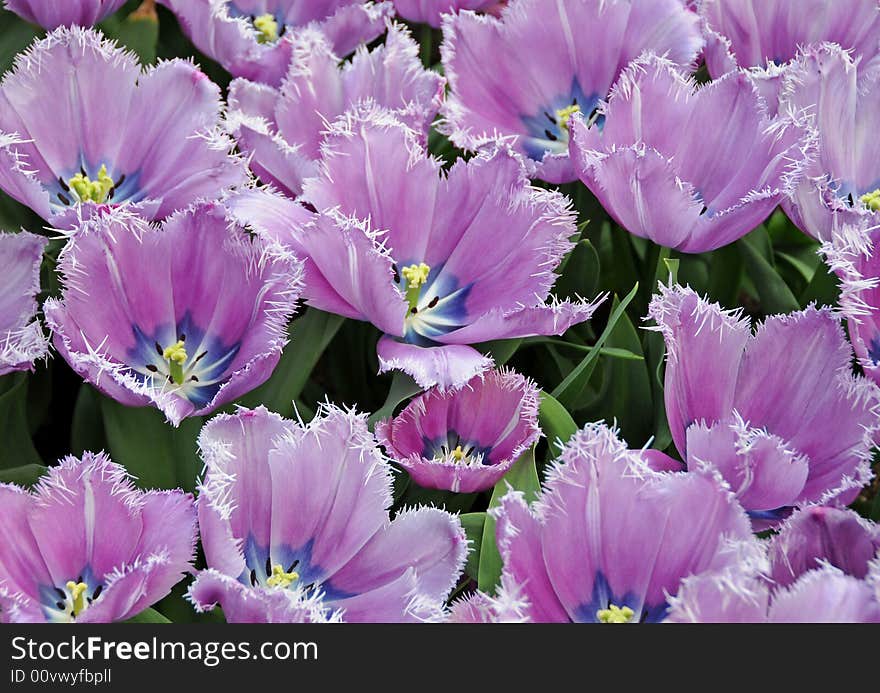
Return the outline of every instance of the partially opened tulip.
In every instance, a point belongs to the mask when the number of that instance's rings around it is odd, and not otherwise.
[[[751,532],[748,519],[723,480],[713,471],[695,469],[690,472],[654,472],[639,451],[628,450],[613,430],[601,425],[588,425],[565,444],[558,462],[550,469],[542,492],[530,508],[519,492],[510,491],[493,512],[497,521],[497,539],[508,588],[517,584],[526,603],[525,615],[534,622],[629,623],[662,621],[684,578],[707,572],[726,580],[753,562],[762,560],[762,552]]]
[[[752,333],[750,322],[699,297],[693,290],[677,287],[663,287],[648,309],[665,339],[668,354],[665,378],[665,403],[672,436],[680,455],[690,464],[712,464],[721,472],[755,522],[772,524],[789,515],[793,507],[821,503],[849,503],[869,479],[874,437],[880,429],[880,391],[872,382],[851,372],[852,351],[832,310],[812,307],[790,315],[770,317]],[[780,360],[779,354],[792,355]]]
[[[434,620],[443,617],[443,603],[457,581],[467,555],[467,540],[457,516],[429,507],[402,510],[391,520],[391,467],[376,446],[364,416],[327,405],[308,425],[297,424],[261,408],[215,417],[204,428],[198,441],[206,467],[198,502],[201,537],[209,570],[201,572],[188,593],[198,611],[220,605],[229,621],[268,622],[316,620],[337,614],[347,621],[386,622]]]
[[[0,267],[4,268],[0,280],[0,376],[15,371],[33,369],[35,360],[45,357],[48,351],[48,342],[36,317],[38,307],[36,297],[40,290],[40,270],[43,252],[48,242],[45,238],[25,232],[14,234],[0,233]]]
[[[601,108],[606,124],[600,129],[591,121],[576,116],[572,121],[571,155],[577,174],[619,224],[632,233],[664,246],[690,253],[707,252],[736,241],[762,223],[798,183],[814,145],[811,129],[791,118],[769,118],[753,83],[743,74],[733,73],[700,88],[665,58],[648,55],[631,64],[618,81],[607,104]]]
[[[388,33],[383,44],[370,51],[360,47],[349,62],[340,63],[326,37],[317,30],[303,30],[294,48],[293,57],[282,85],[278,88],[243,79],[233,80],[229,92],[230,110],[227,119],[241,150],[248,155],[251,170],[264,182],[292,197],[301,194],[303,179],[318,174],[318,162],[321,157],[320,146],[329,123],[357,104],[367,102],[393,110],[402,121],[427,138],[428,131],[442,101],[445,80],[435,72],[423,69],[418,56],[418,47],[403,25],[389,23]]]
[[[783,206],[790,219],[803,231],[822,241],[831,241],[834,231],[848,225],[876,226],[880,222],[875,213],[880,207],[880,151],[873,134],[880,125],[880,72],[833,44],[824,44],[808,48],[790,66],[784,78],[780,96],[781,108],[801,114],[810,120],[818,135],[818,154],[807,167],[803,178],[790,199],[783,200]]]
[[[294,48],[297,32],[305,27],[320,31],[327,36],[336,54],[344,56],[353,51],[359,44],[371,42],[385,31],[385,19],[393,14],[392,2],[356,0],[202,0],[158,0],[176,15],[184,31],[199,50],[214,59],[233,75],[277,86],[285,76]]]
[[[59,2],[52,0],[5,0],[4,7],[28,21],[38,25],[47,30],[52,30],[62,26],[73,26],[90,27],[113,14],[125,4],[126,0],[66,0]]]
[[[460,389],[452,390],[434,389],[417,397],[395,418],[379,422],[376,427],[377,438],[392,459],[406,469],[416,483],[426,488],[443,489],[458,493],[470,493],[489,489],[499,481],[518,458],[538,439],[540,432],[537,421],[539,399],[537,386],[530,380],[512,371],[494,370],[474,378]]]
[[[530,187],[516,156],[504,148],[453,165],[447,172],[423,151],[417,134],[387,111],[368,109],[347,114],[335,124],[325,141],[321,175],[306,182],[303,198],[321,212],[316,218],[297,204],[259,192],[245,194],[232,203],[237,215],[256,230],[289,245],[298,257],[306,259],[304,295],[308,303],[322,310],[373,323],[385,334],[378,343],[380,370],[405,370],[423,387],[459,387],[491,366],[492,360],[470,346],[490,340],[563,333],[571,326],[589,319],[599,302],[549,300],[557,265],[572,246],[569,238],[577,232],[568,200],[559,193]]]
[[[58,351],[75,371],[107,395],[128,406],[157,406],[174,426],[187,416],[208,413],[263,383],[272,372],[286,343],[287,322],[294,312],[301,285],[302,265],[279,245],[255,238],[234,222],[220,203],[205,203],[173,216],[158,227],[126,210],[99,208],[79,225],[58,260],[63,286],[61,298],[47,300],[44,309]]]
[[[104,623],[129,619],[164,597],[192,566],[196,539],[196,513],[192,496],[181,491],[141,491],[135,488],[123,467],[110,461],[105,455],[85,453],[81,460],[70,457],[48,470],[31,492],[10,484],[0,484],[0,507],[4,516],[0,526],[0,622],[59,622]]]
[[[59,28],[18,55],[14,66],[0,84],[0,189],[53,223],[74,218],[79,205],[128,205],[147,218],[163,218],[203,197],[216,198],[224,189],[247,181],[247,169],[239,157],[231,156],[232,140],[219,132],[221,105],[219,88],[189,61],[178,59],[162,62],[143,73],[135,57],[92,30]]]
[[[576,180],[568,149],[571,117],[578,112],[601,129],[602,121],[596,107],[605,99],[625,66],[646,50],[665,55],[681,67],[693,63],[702,44],[697,17],[683,6],[681,0],[562,0],[550,3],[543,0],[512,0],[502,11],[498,19],[466,11],[447,17],[444,23],[443,65],[451,90],[443,111],[446,122],[441,127],[460,148],[474,150],[500,138],[511,141],[530,163],[533,176],[556,184]]]

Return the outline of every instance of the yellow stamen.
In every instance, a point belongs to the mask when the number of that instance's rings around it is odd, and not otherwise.
[[[861,196],[860,200],[870,211],[875,212],[880,210],[880,189],[874,191]]]
[[[179,340],[174,344],[165,348],[162,355],[168,362],[169,366],[169,373],[173,381],[178,384],[184,384],[183,364],[187,361],[188,356],[184,344],[184,340]]]
[[[99,204],[103,203],[107,200],[114,185],[113,179],[109,175],[105,165],[102,165],[98,173],[97,179],[93,181],[81,172],[69,179],[68,186],[77,196],[80,202],[92,201]]]
[[[564,108],[556,110],[556,120],[562,130],[568,133],[569,129],[569,121],[573,115],[581,111],[580,105],[573,104]]]
[[[452,455],[455,461],[459,462],[468,457],[460,445],[459,445],[452,451]]]
[[[257,39],[258,43],[264,44],[276,41],[279,37],[279,25],[275,18],[272,14],[267,13],[253,18],[253,24],[258,34]]]
[[[281,565],[276,564],[272,566],[272,573],[267,580],[267,585],[271,587],[287,588],[300,577],[296,571],[285,573]]]
[[[82,582],[77,583],[73,581],[67,581],[66,587],[72,598],[72,615],[75,616],[79,615],[86,607],[85,598],[85,593],[87,590],[87,585]]]
[[[596,612],[596,616],[601,623],[629,623],[633,618],[634,612],[629,606],[620,607],[611,603],[608,609],[601,609]]]
[[[431,268],[426,263],[420,263],[407,266],[402,268],[401,273],[407,282],[406,296],[410,309],[410,313],[414,314],[418,312],[418,304],[422,287],[427,283]]]

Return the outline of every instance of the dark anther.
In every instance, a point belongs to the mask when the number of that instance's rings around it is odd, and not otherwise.
[[[56,587],[54,588],[56,592],[62,599],[66,599],[67,597],[67,593],[59,588]]]
[[[193,363],[198,363],[203,357],[207,355],[207,351],[203,351],[202,353],[197,356]]]
[[[417,307],[413,307],[410,309],[410,313],[414,315],[418,313],[418,311]]]
[[[59,609],[65,609],[65,602],[61,601],[57,601],[59,602],[56,602],[56,607]]]
[[[183,334],[183,333],[178,336],[178,340],[182,342],[185,342],[186,340],[186,334]]]
[[[555,125],[557,124],[557,120],[549,113],[545,110],[544,114],[548,119],[549,121]]]
[[[708,208],[707,206],[703,206],[700,213],[701,216],[705,214],[708,210]]]
[[[115,193],[115,189],[111,188],[108,193],[107,196],[107,200],[109,201],[113,199]]]
[[[88,175],[84,168],[81,165],[80,172],[83,177],[88,177]]]
[[[167,377],[167,381],[172,384],[174,383],[174,381],[171,375],[168,375]]]
[[[101,594],[103,589],[103,585],[99,585],[95,590],[92,595],[92,599],[97,599],[100,595]]]
[[[578,105],[578,101],[577,97],[574,97],[572,103],[572,105],[576,106]]]
[[[199,382],[199,380],[197,376],[193,375],[190,377],[190,381],[193,382]]]
[[[547,129],[545,129],[544,132],[547,138],[548,139],[552,141],[557,141],[557,136],[552,133]]]
[[[287,571],[288,573],[293,572],[294,569],[299,565],[300,561],[301,560],[297,559],[293,561],[293,562],[290,566]]]
[[[60,185],[64,191],[69,191],[69,187],[65,181],[60,177],[59,176],[58,181]]]
[[[269,556],[267,556],[265,566],[265,571],[267,576],[270,576],[272,573],[272,566],[271,561]]]
[[[435,296],[428,304],[428,309],[433,308],[438,304],[439,300],[439,296]]]
[[[158,368],[155,365],[151,364],[146,364],[146,369],[151,372],[154,373],[158,372]]]
[[[83,582],[83,580],[82,575],[79,575],[76,580],[77,583]]]
[[[252,586],[256,586],[257,582],[257,578],[255,570],[252,569],[250,572],[250,581]]]
[[[124,182],[126,177],[124,173],[114,184],[115,188],[121,186]]]
[[[850,205],[852,208],[855,204],[854,198],[852,193],[850,192],[847,196],[846,200],[847,199]]]
[[[155,342],[154,345],[156,350],[159,355],[164,357],[164,351],[158,342]]]
[[[401,278],[396,264],[392,264],[393,275],[393,279],[395,283],[399,284],[401,280]]]
[[[58,198],[64,205],[69,206],[71,203],[69,198],[62,193],[58,193],[57,196]]]

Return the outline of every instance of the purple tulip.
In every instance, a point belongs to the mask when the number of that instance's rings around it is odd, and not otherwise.
[[[690,465],[706,463],[718,468],[757,523],[773,523],[789,514],[792,507],[820,503],[849,503],[871,476],[870,467],[874,438],[880,428],[880,389],[851,370],[852,351],[837,319],[828,308],[811,308],[791,315],[770,317],[752,333],[749,321],[704,300],[688,288],[663,286],[650,305],[649,314],[665,337],[668,356],[665,379],[665,403],[671,431],[677,450]]]
[[[64,0],[60,2],[56,0],[5,0],[4,5],[5,9],[14,12],[27,21],[38,25],[47,30],[52,30],[62,26],[68,26],[77,25],[83,27],[91,27],[114,13],[125,4],[126,0]]]
[[[630,65],[618,81],[607,104],[600,109],[605,119],[603,129],[578,116],[572,120],[571,156],[579,177],[620,225],[632,233],[668,247],[691,253],[711,251],[737,240],[764,221],[797,184],[813,143],[808,129],[790,118],[768,118],[755,86],[743,73],[733,73],[700,88],[666,59],[648,55]]]
[[[780,108],[807,116],[818,133],[818,154],[806,169],[804,177],[791,199],[782,201],[785,211],[801,230],[823,241],[829,241],[836,230],[846,225],[876,226],[875,213],[880,207],[880,166],[874,144],[874,134],[880,123],[880,72],[877,65],[871,68],[832,43],[812,47],[800,55],[787,71],[781,89]]]
[[[294,311],[301,284],[301,264],[277,244],[254,238],[231,220],[226,209],[218,203],[204,203],[170,218],[158,227],[124,209],[97,208],[90,218],[83,220],[59,258],[63,289],[61,300],[48,299],[43,307],[58,350],[75,371],[111,398],[130,406],[155,405],[174,426],[187,416],[205,414],[255,388],[271,375],[286,341],[286,324]]]
[[[418,47],[405,27],[390,22],[385,43],[369,52],[363,47],[358,49],[351,61],[341,65],[323,33],[313,30],[303,31],[296,45],[287,76],[279,89],[242,79],[235,79],[230,86],[228,120],[242,151],[250,156],[250,167],[261,180],[294,197],[301,193],[303,179],[317,174],[320,147],[327,125],[355,104],[366,101],[395,111],[404,122],[427,138],[428,131],[442,101],[445,82],[437,73],[423,69],[418,57]]]
[[[838,44],[867,60],[871,60],[880,53],[880,9],[876,0],[703,0],[699,7],[706,37],[705,59],[710,75],[715,78],[739,68],[764,67],[768,64],[782,65],[795,57],[800,47],[826,41]]]
[[[397,417],[380,422],[376,426],[377,439],[384,446],[390,457],[404,467],[418,484],[425,488],[442,489],[458,493],[471,493],[491,488],[500,480],[523,452],[533,445],[540,435],[537,419],[539,401],[537,386],[530,380],[512,371],[494,371],[476,377],[462,388],[454,390],[433,389],[414,399]]]
[[[196,543],[196,514],[191,495],[178,491],[140,491],[134,487],[124,468],[100,454],[85,453],[81,460],[69,456],[56,467],[49,468],[32,493],[12,484],[0,484],[0,622],[63,622],[100,623],[129,619],[164,597],[191,567]]]
[[[215,198],[227,187],[246,181],[247,171],[241,159],[229,155],[233,142],[218,131],[221,108],[220,89],[190,62],[177,59],[161,63],[143,73],[134,57],[95,31],[77,28],[59,28],[18,56],[14,68],[0,83],[0,189],[54,223],[75,217],[80,204],[127,204],[148,218],[162,218],[202,197]]]
[[[668,622],[703,623],[880,623],[880,599],[875,585],[880,577],[880,562],[875,562],[869,580],[860,580],[827,565],[806,572],[789,586],[772,589],[765,580],[758,578],[724,581],[708,576],[698,576],[685,581],[678,595],[672,599]]]
[[[511,576],[502,576],[501,582],[493,596],[481,591],[477,591],[466,597],[455,601],[451,604],[446,623],[520,623],[529,622],[528,611],[530,602],[523,596],[521,587],[512,583]]]
[[[394,14],[391,2],[370,2],[363,0],[228,0],[157,0],[176,14],[182,28],[198,49],[218,62],[234,76],[278,86],[284,78],[296,44],[298,31],[306,27],[323,32],[332,44],[334,53],[344,57],[362,43],[368,43],[385,31],[385,19]]]
[[[564,447],[559,461],[551,468],[541,495],[530,508],[520,492],[509,492],[495,511],[498,544],[504,564],[503,576],[521,589],[522,597],[529,603],[524,613],[535,622],[593,622],[616,623],[661,621],[667,614],[669,597],[676,595],[683,578],[706,572],[728,578],[761,553],[746,516],[719,475],[708,469],[688,472],[654,472],[639,451],[629,451],[613,430],[595,423],[578,432]]]
[[[443,15],[463,10],[488,10],[496,8],[503,3],[498,0],[393,0],[394,6],[397,13],[401,18],[414,22],[425,23],[436,28],[441,27]]]
[[[465,11],[444,20],[443,65],[452,90],[443,112],[447,122],[442,127],[456,145],[473,151],[500,138],[511,141],[529,162],[534,176],[557,184],[577,179],[568,152],[570,119],[579,112],[601,128],[603,123],[597,109],[626,65],[645,51],[653,51],[682,66],[693,62],[702,45],[697,17],[683,6],[680,0],[561,0],[549,4],[546,0],[512,0],[502,11],[499,19]]]
[[[871,561],[875,559],[880,548],[880,527],[874,523],[864,519],[851,510],[814,506],[795,512],[772,538],[769,545],[770,571],[769,575],[776,585],[790,586],[802,575],[826,563],[855,578],[864,579],[868,574]]]
[[[40,290],[40,270],[43,252],[48,242],[45,238],[25,232],[14,234],[0,233],[0,267],[4,268],[0,279],[0,376],[19,370],[32,370],[35,360],[45,357],[48,351],[48,343],[40,324],[35,318],[38,307],[36,297]]]
[[[392,113],[371,108],[350,112],[335,124],[325,140],[321,176],[305,182],[303,199],[323,213],[315,216],[293,202],[260,191],[240,196],[233,204],[236,214],[259,232],[288,244],[297,256],[306,259],[304,295],[311,306],[347,317],[369,321],[385,333],[378,346],[380,370],[405,370],[423,387],[458,387],[489,368],[493,361],[468,345],[499,339],[563,333],[572,325],[589,319],[599,302],[546,302],[556,278],[554,270],[572,245],[568,238],[577,232],[569,202],[560,193],[531,188],[515,155],[502,147],[467,161],[459,160],[444,174],[439,161],[427,156],[419,143],[420,135],[403,125]]]
[[[249,622],[321,620],[328,613],[339,613],[346,621],[375,622],[433,620],[443,616],[443,604],[463,568],[467,551],[467,540],[457,517],[435,508],[406,509],[390,520],[388,510],[392,503],[391,468],[376,446],[364,417],[326,404],[309,425],[297,424],[261,408],[215,417],[204,428],[198,441],[206,467],[198,502],[200,530],[209,571],[201,572],[189,595],[199,611],[220,604],[228,620]]]

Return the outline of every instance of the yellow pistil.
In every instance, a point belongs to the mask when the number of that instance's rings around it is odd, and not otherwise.
[[[452,455],[456,462],[460,462],[466,458],[467,456],[460,444],[452,451]]]
[[[632,619],[634,615],[634,611],[630,608],[626,606],[622,607],[612,604],[610,604],[608,609],[601,609],[596,612],[596,616],[601,623],[629,623]]]
[[[573,104],[564,108],[556,110],[556,119],[561,129],[567,133],[569,132],[569,121],[573,115],[581,111],[580,105]]]
[[[276,564],[272,566],[272,573],[267,580],[267,585],[271,587],[286,588],[288,587],[299,578],[299,574],[294,571],[285,573],[281,565]]]
[[[880,189],[874,191],[861,196],[860,200],[870,211],[875,212],[880,210]]]
[[[80,202],[92,201],[99,204],[103,203],[107,200],[114,185],[114,181],[109,175],[105,165],[102,165],[98,173],[97,179],[93,181],[87,176],[80,172],[69,179],[68,186],[77,196]]]
[[[431,267],[424,263],[420,263],[407,266],[402,268],[401,273],[407,282],[406,297],[410,307],[410,312],[415,314],[418,310],[418,303],[422,286],[427,282]]]
[[[263,44],[275,42],[279,37],[279,26],[273,14],[268,13],[253,18],[253,24],[258,33],[257,42]]]
[[[168,362],[169,366],[169,373],[173,381],[178,384],[183,384],[184,380],[183,365],[186,361],[188,357],[185,349],[183,340],[179,340],[174,344],[165,348],[162,355]]]
[[[85,593],[87,590],[87,585],[83,582],[77,583],[73,581],[67,581],[66,587],[72,598],[72,614],[74,617],[78,615],[86,608],[85,597]]]

